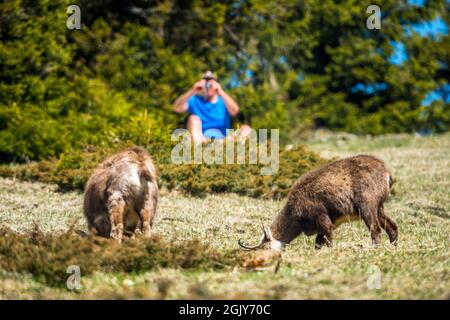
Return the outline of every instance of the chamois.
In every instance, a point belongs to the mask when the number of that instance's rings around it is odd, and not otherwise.
[[[380,242],[382,228],[386,231],[392,244],[396,245],[397,237],[397,224],[384,213],[384,203],[388,198],[393,179],[382,161],[372,156],[364,155],[359,155],[332,162],[301,176],[292,186],[286,203],[269,227],[263,225],[263,235],[259,244],[255,246],[247,246],[242,244],[240,239],[238,243],[242,249],[251,250],[269,246],[272,250],[281,250],[289,243],[300,234],[304,233],[309,236],[316,234],[315,247],[319,250],[323,245],[332,246],[332,231],[342,223],[348,221],[361,218],[369,230],[373,244],[377,246]]]
[[[151,158],[147,151],[138,147],[127,149],[108,158],[97,167],[86,184],[84,196],[84,212],[90,232],[96,235],[114,239],[121,243],[124,234],[130,236],[137,234],[142,234],[147,237],[151,236],[153,221],[155,216],[158,198],[158,188],[155,168]]]

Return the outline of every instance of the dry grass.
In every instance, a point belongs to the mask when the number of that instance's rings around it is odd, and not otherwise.
[[[360,299],[372,298],[393,299],[425,299],[450,298],[450,252],[449,248],[450,220],[450,134],[424,138],[412,136],[390,136],[373,138],[339,137],[323,134],[310,141],[310,147],[325,157],[352,155],[362,153],[373,154],[385,160],[396,178],[395,193],[385,210],[398,222],[400,232],[398,248],[391,247],[385,235],[382,247],[375,249],[371,247],[367,230],[361,222],[343,225],[336,231],[334,249],[313,250],[313,237],[300,236],[288,247],[275,274],[277,260],[263,252],[244,256],[244,262],[220,270],[210,269],[185,269],[173,265],[135,272],[113,271],[100,268],[89,274],[82,274],[82,290],[73,293],[62,287],[50,286],[31,273],[0,271],[0,298],[170,298],[240,298],[299,299],[303,298]],[[261,223],[269,223],[284,202],[256,199],[233,195],[212,195],[202,199],[171,193],[162,195],[155,230],[164,240],[178,245],[192,239],[200,239],[211,249],[225,254],[236,249],[238,238],[242,237],[249,241],[258,241]],[[84,229],[81,207],[82,194],[76,193],[57,193],[54,186],[3,179],[0,182],[0,225],[29,233],[35,221],[45,233],[63,233],[72,223]],[[380,289],[369,289],[367,282],[373,279],[373,270],[380,269]]]

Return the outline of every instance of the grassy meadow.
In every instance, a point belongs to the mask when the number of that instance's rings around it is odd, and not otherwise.
[[[176,253],[159,255],[159,263],[146,264],[144,260],[153,258],[152,254],[144,255],[135,251],[143,248],[150,250],[147,244],[140,244],[141,239],[125,241],[122,250],[107,243],[108,252],[130,254],[129,266],[140,265],[138,270],[129,271],[116,261],[110,262],[114,267],[103,266],[85,273],[81,267],[81,290],[69,291],[63,281],[44,281],[39,276],[46,261],[56,261],[62,267],[77,263],[77,259],[88,259],[92,253],[88,250],[79,255],[58,257],[58,238],[46,241],[45,237],[57,237],[71,228],[86,229],[82,211],[82,194],[78,192],[58,192],[55,185],[0,178],[0,228],[12,230],[25,237],[34,231],[36,224],[43,233],[40,241],[55,252],[55,256],[35,250],[36,261],[26,266],[18,259],[26,259],[26,254],[16,256],[6,247],[10,241],[0,242],[0,299],[106,299],[110,298],[181,299],[413,299],[450,299],[450,134],[425,137],[410,135],[396,135],[359,137],[347,134],[332,134],[318,131],[306,141],[307,147],[326,158],[350,156],[363,153],[375,155],[386,161],[395,178],[393,193],[385,210],[399,225],[399,242],[397,247],[390,246],[385,233],[381,247],[372,249],[368,232],[362,221],[345,224],[336,229],[333,249],[314,250],[314,237],[300,236],[291,243],[280,258],[267,252],[244,253],[237,250],[237,240],[241,238],[252,243],[259,240],[261,224],[268,224],[282,206],[284,201],[251,198],[232,194],[211,195],[200,198],[162,190],[155,229],[161,240],[178,248]],[[202,250],[211,250],[204,255],[202,263],[180,267],[169,261],[181,254],[202,256]],[[183,246],[193,239],[197,239],[203,246]],[[208,259],[220,259],[224,262],[208,263]],[[24,244],[32,246],[34,240],[24,240]],[[26,246],[17,246],[18,250],[27,250]],[[75,247],[78,240],[70,240]]]

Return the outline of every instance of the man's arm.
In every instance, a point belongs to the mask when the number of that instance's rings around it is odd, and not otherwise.
[[[200,80],[189,90],[183,94],[175,101],[173,110],[177,113],[187,112],[188,108],[188,103],[189,98],[196,94],[196,93],[202,89],[204,82],[204,80]]]
[[[187,102],[192,95],[194,95],[194,93],[193,89],[190,89],[182,95],[175,101],[173,110],[177,113],[179,113],[186,112],[188,109],[188,104]]]
[[[239,111],[239,107],[237,103],[234,100],[234,99],[227,94],[217,82],[217,94],[223,98],[227,109],[229,114],[233,117],[237,115]]]

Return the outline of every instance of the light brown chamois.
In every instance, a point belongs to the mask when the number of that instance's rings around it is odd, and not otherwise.
[[[156,171],[151,158],[147,151],[141,148],[133,147],[118,153],[108,158],[99,165],[90,177],[85,188],[84,199],[84,214],[87,220],[88,228],[91,233],[105,237],[110,237],[121,243],[124,234],[130,236],[141,233],[145,236],[150,236],[156,211],[158,196],[158,191]]]
[[[385,214],[383,204],[387,200],[393,180],[391,175],[382,161],[372,156],[360,155],[329,163],[300,177],[293,185],[288,196],[287,202],[269,227],[263,227],[263,235],[259,244],[252,247],[244,245],[239,241],[241,248],[251,250],[269,246],[275,250],[280,250],[300,234],[312,235],[316,234],[315,247],[320,249],[323,245],[332,246],[332,231],[343,222],[361,218],[369,230],[373,244],[378,246],[381,236],[381,228],[386,231],[392,244],[396,244],[397,238],[397,224]]]

